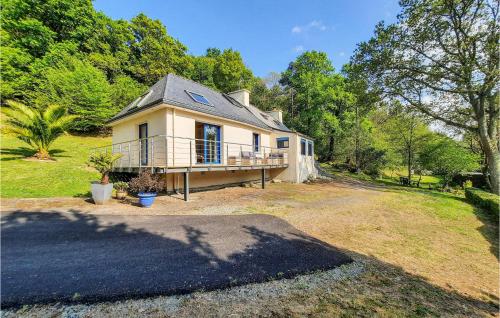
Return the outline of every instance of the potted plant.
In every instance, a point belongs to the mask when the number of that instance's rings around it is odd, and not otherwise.
[[[106,203],[111,197],[113,188],[113,184],[109,182],[109,173],[111,172],[113,165],[117,160],[121,158],[122,154],[115,154],[104,152],[106,153],[95,153],[91,154],[89,160],[88,164],[93,167],[99,172],[101,173],[101,181],[95,181],[91,183],[91,187],[92,197],[95,204],[101,205]]]
[[[164,190],[164,182],[160,178],[160,176],[154,175],[148,170],[144,170],[136,177],[131,179],[129,183],[129,188],[132,192],[136,193],[139,198],[139,204],[144,207],[150,207],[153,203],[158,192]]]
[[[114,182],[113,186],[116,191],[116,198],[120,200],[124,199],[126,196],[127,195],[128,183],[123,181],[119,181],[115,183]]]

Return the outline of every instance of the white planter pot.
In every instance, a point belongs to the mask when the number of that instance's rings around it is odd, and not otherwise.
[[[111,183],[104,185],[99,182],[96,181],[91,183],[91,188],[92,196],[94,203],[98,205],[102,205],[106,203],[107,201],[111,199],[113,187],[113,184]]]

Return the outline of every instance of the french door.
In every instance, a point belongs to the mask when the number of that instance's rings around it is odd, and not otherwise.
[[[221,148],[220,131],[220,127],[215,125],[204,124],[203,130],[204,134],[204,159],[205,157],[204,163],[209,164],[217,164],[221,162]]]
[[[139,125],[140,154],[140,164],[143,166],[147,166],[148,162],[148,127],[147,122],[143,124]]]

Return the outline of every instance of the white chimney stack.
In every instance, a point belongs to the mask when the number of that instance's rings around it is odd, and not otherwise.
[[[228,95],[235,99],[237,101],[241,104],[245,106],[249,106],[250,104],[250,91],[246,89],[241,89],[236,91],[228,93]]]

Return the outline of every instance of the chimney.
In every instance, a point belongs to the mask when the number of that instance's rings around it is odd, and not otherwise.
[[[276,108],[271,111],[265,112],[267,113],[275,119],[281,123],[283,123],[283,118],[282,111],[280,109],[276,109]]]
[[[228,95],[235,99],[237,101],[241,104],[245,106],[249,106],[250,102],[250,91],[246,89],[241,89],[236,91],[228,93]]]

